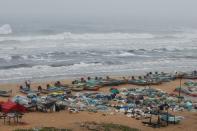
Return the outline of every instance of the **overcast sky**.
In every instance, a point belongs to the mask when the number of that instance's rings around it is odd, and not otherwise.
[[[105,22],[103,21],[110,22],[139,22],[143,23],[148,22],[153,22],[176,23],[184,23],[193,24],[197,23],[197,0],[0,0],[0,22],[7,19],[19,19],[17,20],[24,19],[33,20],[37,19],[41,20],[59,20],[82,21],[86,21],[86,22],[90,21]]]

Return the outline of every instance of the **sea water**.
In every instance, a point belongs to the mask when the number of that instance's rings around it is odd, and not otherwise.
[[[107,75],[128,76],[141,73],[142,74],[151,71],[169,71],[167,72],[195,70],[196,69],[197,63],[197,29],[191,28],[175,27],[150,29],[140,28],[132,28],[104,27],[96,25],[61,25],[57,26],[53,25],[35,25],[1,24],[0,29],[0,82],[12,82],[30,79],[31,80],[53,80],[78,77],[93,76],[103,76]]]

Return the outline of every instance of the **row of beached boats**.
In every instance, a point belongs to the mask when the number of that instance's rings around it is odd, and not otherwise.
[[[126,78],[124,77],[120,79],[114,79],[107,76],[106,78],[98,77],[92,78],[88,77],[87,79],[81,78],[80,80],[76,80],[72,81],[72,84],[66,85],[68,84],[63,84],[58,81],[52,86],[48,84],[45,89],[40,86],[39,85],[37,90],[34,90],[30,88],[27,86],[20,86],[20,92],[26,94],[34,94],[39,95],[40,93],[47,94],[53,93],[55,92],[60,94],[66,92],[67,94],[71,92],[72,91],[83,91],[81,90],[95,91],[99,90],[99,88],[107,86],[116,86],[124,84],[130,84],[142,86],[158,85],[163,83],[164,82],[168,82],[177,79],[181,78],[186,79],[197,79],[197,71],[191,71],[193,72],[185,73],[173,73],[175,74],[160,72],[162,73],[154,72],[155,73],[150,72],[148,73],[144,76],[134,77],[134,76]],[[0,96],[8,97],[11,96],[12,90],[4,91],[6,90],[0,90]]]
[[[133,76],[128,78],[122,77],[124,78],[119,79],[115,79],[107,77],[105,79],[96,77],[93,79],[89,77],[88,77],[86,81],[84,78],[81,78],[81,80],[74,80],[72,83],[72,90],[74,91],[91,90],[97,90],[101,87],[108,86],[116,86],[124,84],[129,84],[143,86],[158,85],[163,83],[164,82],[168,82],[174,80],[178,77],[181,77],[177,75],[173,75],[169,73],[160,73],[156,72],[154,73],[150,72],[143,76],[143,77],[141,76],[137,77],[137,78]]]
[[[20,86],[20,87],[19,91],[24,94],[33,94],[38,95],[42,93],[43,94],[50,94],[55,92],[56,93],[62,94],[64,93],[69,94],[71,93],[71,89],[70,89],[69,85],[65,85],[61,84],[58,80],[53,86],[49,84],[46,85],[46,89],[45,89],[40,86],[39,85],[37,91],[36,89],[32,89],[26,86]]]
[[[116,86],[124,84],[129,84],[145,86],[148,85],[158,85],[163,83],[161,82],[165,82],[170,81],[175,79],[169,75],[168,77],[165,73],[165,78],[164,75],[160,76],[150,75],[142,77],[137,78],[133,77],[130,79],[123,78],[121,79],[115,79],[107,77],[105,79],[96,77],[94,79],[89,77],[87,79],[81,78],[80,80],[76,80],[72,81],[72,84],[68,85],[63,84],[58,81],[52,86],[48,84],[45,89],[40,86],[39,85],[38,90],[33,90],[27,87],[20,87],[20,92],[24,93],[25,94],[33,93],[37,94],[37,95],[41,93],[46,94],[54,92],[61,92],[63,91],[68,93],[72,90],[73,91],[83,91],[81,90],[95,91],[99,90],[101,87],[110,86]]]

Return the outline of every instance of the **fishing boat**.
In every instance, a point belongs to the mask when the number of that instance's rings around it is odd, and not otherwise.
[[[140,80],[136,80],[132,79],[134,80],[128,80],[128,84],[138,85],[143,86],[149,85],[149,84],[146,80],[138,79]]]
[[[192,71],[192,72],[178,73],[177,74],[177,78],[190,79],[197,79],[197,71]]]
[[[20,86],[20,87],[19,91],[24,94],[28,94],[33,93],[39,95],[40,93],[40,92],[36,90],[32,90],[31,88]]]
[[[184,74],[182,78],[187,79],[197,79],[197,75],[191,74],[186,74],[185,76]]]
[[[70,92],[70,90],[64,87],[59,87],[47,85],[47,87],[48,88],[44,89],[40,87],[38,87],[38,90],[40,93],[47,94],[54,92],[60,91],[64,91],[68,92],[66,91]]]
[[[84,90],[85,84],[86,83],[75,83],[77,84],[73,84],[71,88],[71,90],[76,91],[80,91]]]
[[[106,79],[102,81],[104,87],[105,86],[117,86],[122,84],[126,84],[127,82],[123,80],[110,79],[108,80]]]
[[[68,84],[64,84],[59,81],[58,81],[54,83],[54,86],[57,87],[62,87],[69,88],[69,85]]]
[[[172,74],[168,73],[160,72],[162,73],[155,72],[154,74],[152,73],[147,73],[146,77],[150,79],[156,79],[161,81],[162,82],[168,82],[176,79],[176,76]]]
[[[0,90],[0,96],[5,97],[10,97],[12,93],[12,90],[7,91],[3,90]]]
[[[95,91],[99,90],[100,86],[101,87],[97,82],[98,81],[92,80],[88,80],[85,84],[84,90]]]
[[[142,77],[139,77],[139,79],[135,79],[133,76],[131,80],[128,80],[128,84],[138,85],[143,86],[153,85],[157,85],[162,84],[162,80],[161,80],[158,78],[153,78],[145,76],[144,76],[143,80]]]
[[[197,87],[181,87],[183,88],[178,87],[173,91],[178,92],[179,92],[179,91],[184,94],[189,96],[196,97],[197,97]]]
[[[191,81],[187,81],[183,84],[190,87],[195,86],[197,86],[197,82]]]
[[[162,80],[158,79],[150,79],[149,81],[148,79],[148,84],[151,85],[158,85],[162,84]]]

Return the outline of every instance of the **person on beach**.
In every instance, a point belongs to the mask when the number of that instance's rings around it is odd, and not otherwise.
[[[89,80],[91,80],[91,77],[86,78]]]
[[[110,80],[110,77],[108,76],[106,76],[106,80]]]
[[[132,80],[135,80],[135,78],[136,77],[132,76]]]
[[[29,80],[25,81],[25,83],[26,87],[30,89],[31,83],[31,82],[32,81]]]
[[[144,79],[147,79],[147,76],[144,76]]]
[[[42,87],[40,86],[38,86],[38,91],[41,91],[42,89]]]
[[[77,84],[78,82],[79,81],[76,80],[72,81],[72,84]]]
[[[128,79],[125,77],[123,77],[123,80],[126,82],[128,82]]]
[[[138,80],[142,80],[142,77],[141,76],[137,77],[140,79]]]
[[[23,86],[21,84],[19,88],[22,90],[23,88]]]
[[[47,89],[48,89],[52,86],[50,84],[47,84]]]
[[[100,77],[99,76],[99,80],[102,80],[104,78]]]
[[[86,81],[82,76],[81,81],[81,83],[86,83]]]
[[[95,80],[98,80],[98,77],[95,77]]]
[[[54,86],[55,85],[57,87],[61,87],[61,83],[62,82],[59,81],[55,82]]]

